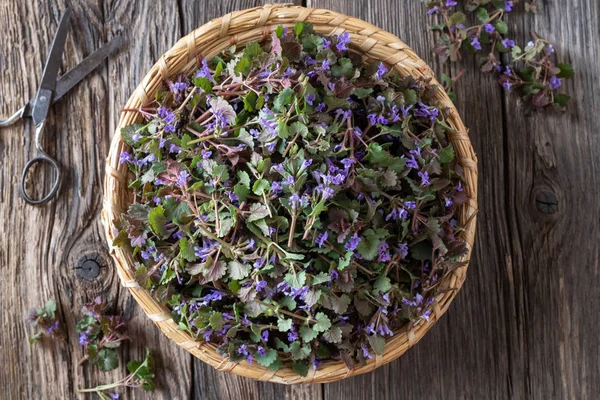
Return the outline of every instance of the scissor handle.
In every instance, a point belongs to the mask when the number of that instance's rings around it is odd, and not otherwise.
[[[9,126],[13,124],[22,118],[26,108],[26,106],[24,106],[7,119],[5,120],[0,121],[0,127],[5,127]]]
[[[59,165],[53,158],[46,154],[41,146],[41,136],[44,126],[44,122],[43,122],[36,126],[35,144],[39,155],[28,161],[23,170],[21,179],[20,188],[21,195],[26,202],[31,205],[42,205],[49,201],[57,192],[61,181],[61,174]],[[26,193],[25,186],[25,181],[29,171],[32,166],[39,163],[44,163],[49,164],[54,171],[54,181],[49,192],[41,199],[33,199]]]

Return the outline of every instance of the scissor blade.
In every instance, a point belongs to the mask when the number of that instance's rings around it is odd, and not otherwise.
[[[53,40],[45,66],[40,85],[33,103],[32,112],[32,120],[36,126],[45,120],[56,85],[58,72],[61,64],[62,56],[66,42],[66,37],[68,32],[71,13],[71,9],[67,8],[60,21],[59,26]]]
[[[121,36],[117,36],[93,53],[88,56],[79,64],[61,76],[57,83],[52,101],[53,105],[104,61],[108,57],[115,51],[119,49],[126,42]],[[31,99],[24,110],[23,117],[30,117],[32,113],[33,103]]]
[[[66,39],[69,28],[69,23],[72,12],[70,8],[67,8],[60,21],[58,29],[55,35],[51,46],[49,55],[46,62],[39,89],[54,91],[56,86],[57,78],[61,63],[62,57],[66,43]]]

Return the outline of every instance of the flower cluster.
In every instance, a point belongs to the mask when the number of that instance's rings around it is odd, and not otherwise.
[[[33,308],[28,312],[26,320],[38,330],[29,338],[29,342],[32,343],[42,339],[43,337],[47,337],[61,341],[64,340],[64,333],[56,316],[56,303],[52,300],[48,300],[43,307]]]
[[[126,328],[122,316],[104,315],[105,306],[100,296],[91,302],[85,305],[82,309],[83,317],[77,324],[76,329],[79,334],[79,344],[84,347],[84,359],[97,366],[104,371],[111,370],[117,368],[119,360],[115,349],[121,345],[121,342],[128,339],[125,332]]]
[[[439,33],[434,51],[444,63],[449,59],[454,62],[460,60],[463,53],[481,54],[480,61],[482,72],[494,74],[505,90],[517,92],[525,102],[539,109],[551,107],[561,110],[565,109],[571,97],[560,92],[564,79],[572,78],[574,73],[570,64],[555,61],[559,58],[553,45],[532,33],[532,40],[520,47],[508,34],[508,27],[504,20],[507,14],[515,8],[519,0],[469,0],[463,8],[477,21],[472,24],[467,23],[469,16],[461,11],[456,11],[457,2],[449,0],[426,0],[428,14],[440,15],[443,23],[429,27]],[[446,90],[450,90],[457,78],[452,79],[443,75]],[[525,3],[526,10],[535,12],[536,7],[534,3]],[[501,63],[502,54],[507,63]]]
[[[120,156],[134,177],[130,183],[134,201],[121,221],[114,243],[137,257],[135,272],[138,283],[171,309],[175,322],[196,339],[216,343],[219,353],[235,362],[256,363],[275,370],[288,365],[301,376],[327,358],[362,363],[383,351],[387,339],[407,324],[429,319],[433,300],[445,275],[463,264],[467,248],[455,216],[467,199],[459,165],[447,134],[452,132],[446,111],[434,101],[437,89],[426,81],[400,75],[380,61],[364,66],[362,57],[352,50],[350,34],[327,38],[316,34],[309,24],[299,23],[292,29],[277,28],[269,41],[248,43],[243,49],[231,48],[211,60],[203,60],[196,73],[178,76],[158,93],[154,102],[139,109],[144,121],[123,128],[121,135],[131,149]]]

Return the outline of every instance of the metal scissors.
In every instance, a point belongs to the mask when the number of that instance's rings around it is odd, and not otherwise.
[[[21,195],[28,204],[35,205],[42,205],[51,199],[57,192],[61,181],[61,172],[57,161],[46,153],[42,148],[41,139],[46,118],[51,104],[56,102],[99,65],[114,51],[123,45],[124,41],[119,35],[98,50],[87,57],[80,63],[66,73],[57,81],[57,77],[66,42],[66,38],[69,28],[72,11],[69,7],[62,16],[51,46],[49,55],[46,61],[40,85],[35,97],[6,120],[0,122],[0,128],[11,125],[22,119],[30,117],[35,125],[35,145],[38,155],[28,161],[22,172],[20,187]],[[54,180],[49,192],[39,199],[32,199],[25,190],[25,181],[31,167],[39,163],[44,164],[54,172]]]

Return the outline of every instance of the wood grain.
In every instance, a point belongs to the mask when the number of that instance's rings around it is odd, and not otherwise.
[[[600,235],[599,178],[595,152],[600,152],[599,124],[595,118],[600,105],[598,73],[600,4],[595,0],[571,0],[541,4],[538,16],[525,15],[518,6],[508,23],[518,42],[527,42],[530,29],[553,42],[576,69],[577,78],[566,86],[576,99],[567,114],[523,114],[515,97],[504,93],[492,79],[481,75],[471,57],[462,62],[466,72],[458,87],[458,106],[479,157],[480,195],[476,248],[465,285],[447,314],[416,347],[396,361],[366,375],[331,384],[288,387],[249,380],[215,371],[165,339],[119,285],[105,247],[99,216],[104,160],[120,109],[151,65],[185,33],[221,14],[262,4],[261,0],[160,0],[60,0],[23,2],[8,0],[0,2],[0,18],[5,32],[0,37],[0,115],[7,116],[34,95],[52,36],[65,6],[73,6],[74,15],[63,63],[63,72],[115,35],[127,36],[128,44],[51,109],[44,143],[48,152],[60,160],[65,177],[58,199],[41,208],[26,207],[17,190],[21,168],[34,152],[29,121],[0,131],[0,330],[0,386],[6,399],[92,398],[77,395],[76,388],[108,382],[125,374],[123,368],[107,374],[77,363],[82,354],[74,329],[82,304],[102,293],[113,312],[124,312],[135,340],[119,353],[122,361],[140,357],[145,345],[155,350],[160,366],[159,389],[150,396],[154,399],[514,399],[594,399],[600,391],[599,322]],[[328,8],[361,18],[399,36],[438,71],[442,69],[431,55],[432,35],[424,28],[427,17],[421,2],[382,0],[308,0],[307,6]],[[68,334],[66,343],[31,346],[26,342],[31,330],[23,320],[28,309],[52,297],[56,300]],[[95,280],[80,279],[74,270],[80,257],[96,257],[103,267]],[[541,215],[534,205],[539,190],[554,192],[558,199],[558,213]],[[146,392],[126,391],[126,398],[148,399]],[[46,185],[49,176],[41,176],[39,181]]]

